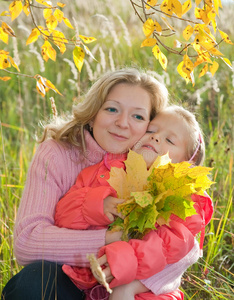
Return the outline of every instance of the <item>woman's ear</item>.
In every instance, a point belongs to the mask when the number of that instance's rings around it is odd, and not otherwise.
[[[93,129],[93,122],[94,124],[93,120],[89,122],[89,127],[91,132]]]

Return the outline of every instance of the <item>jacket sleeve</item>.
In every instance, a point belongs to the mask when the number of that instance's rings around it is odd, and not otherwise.
[[[55,215],[55,226],[73,229],[87,229],[91,226],[106,225],[111,223],[108,217],[104,214],[103,209],[103,200],[108,196],[116,196],[116,192],[109,186],[101,186],[93,188],[92,187],[84,186],[83,176],[82,171],[78,177],[75,184],[57,204]]]
[[[172,216],[169,226],[163,225],[147,234],[142,240],[131,239],[128,246],[122,247],[122,251],[117,252],[114,257],[109,249],[109,245],[103,246],[99,255],[107,254],[107,259],[111,269],[115,270],[115,281],[113,281],[114,286],[119,285],[118,281],[123,282],[122,274],[127,273],[123,269],[128,269],[132,277],[134,277],[133,273],[136,269],[135,279],[145,279],[163,270],[166,265],[176,263],[186,255],[194,247],[194,236],[201,231],[203,224],[208,222],[209,216],[205,221],[203,216],[208,215],[207,210],[206,203],[210,200],[203,196],[199,196],[192,199],[196,202],[194,206],[197,212],[197,214],[183,220],[175,216]],[[124,265],[118,273],[115,264],[117,259],[116,256],[122,255],[122,259],[125,255],[129,256],[129,245],[134,249],[134,254],[137,261],[137,267],[128,268],[128,264]]]

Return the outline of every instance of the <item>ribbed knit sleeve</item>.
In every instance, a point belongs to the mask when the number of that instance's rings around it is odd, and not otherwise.
[[[200,256],[200,252],[199,243],[198,243],[195,238],[195,243],[193,247],[187,255],[177,262],[173,264],[167,265],[164,269],[164,270],[154,275],[147,279],[141,280],[142,284],[144,285],[156,295],[164,294],[169,293],[173,291],[178,288],[181,284],[181,279],[183,274],[187,269],[190,266],[195,263],[196,263]]]
[[[91,162],[86,159],[82,158],[78,151],[71,148],[67,148],[52,140],[48,140],[40,145],[37,150],[29,169],[24,191],[18,211],[14,233],[14,249],[16,258],[20,264],[25,265],[41,259],[70,265],[87,266],[86,253],[97,253],[100,247],[105,244],[105,234],[106,230],[84,230],[86,231],[54,227],[54,216],[56,204],[74,183],[77,176],[82,169],[92,164]],[[92,162],[97,164],[97,161]]]

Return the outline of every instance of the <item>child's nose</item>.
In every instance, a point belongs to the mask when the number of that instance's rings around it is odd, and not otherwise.
[[[160,139],[159,134],[155,133],[151,136],[151,139],[157,141],[155,142],[160,143]]]

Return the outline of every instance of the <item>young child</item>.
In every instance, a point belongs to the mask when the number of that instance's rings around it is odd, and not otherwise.
[[[178,291],[170,294],[157,296],[150,292],[137,294],[135,287],[136,280],[145,279],[163,270],[166,265],[175,263],[185,256],[194,246],[196,234],[203,230],[205,225],[210,221],[213,210],[211,199],[207,196],[192,195],[197,214],[183,220],[175,216],[171,217],[170,226],[156,226],[157,230],[149,232],[142,240],[131,239],[128,243],[122,241],[112,243],[101,248],[99,256],[104,265],[108,262],[113,278],[109,285],[114,291],[109,299],[124,299],[129,300],[134,299],[183,299],[182,293]],[[107,153],[101,163],[84,169],[79,175],[75,184],[59,202],[56,209],[55,222],[56,226],[77,229],[99,229],[111,223],[115,216],[110,212],[114,208],[108,208],[105,204],[106,200],[116,196],[116,192],[108,183],[110,167],[124,168],[124,162],[126,154],[116,154]],[[178,106],[171,106],[158,113],[156,117],[150,122],[147,132],[132,149],[138,153],[142,154],[149,168],[157,157],[168,153],[173,163],[184,161],[191,161],[195,165],[201,165],[204,159],[205,147],[200,128],[193,114]],[[84,276],[83,269],[75,267],[63,266],[65,273],[71,277],[72,281],[81,287]],[[92,275],[83,286],[90,287],[96,282]]]

